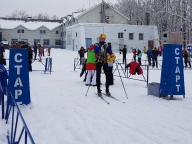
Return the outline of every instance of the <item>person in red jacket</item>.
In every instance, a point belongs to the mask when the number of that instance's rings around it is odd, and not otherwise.
[[[137,73],[139,75],[143,74],[143,71],[139,64],[140,63],[138,63],[134,61],[130,62],[129,64],[127,64],[125,68],[126,68],[130,67],[129,72],[130,74],[135,75]]]

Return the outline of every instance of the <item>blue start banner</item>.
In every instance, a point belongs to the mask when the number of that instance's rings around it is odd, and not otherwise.
[[[26,105],[30,103],[30,96],[29,79],[29,75],[28,58],[28,54],[27,49],[21,48],[23,49],[10,49],[9,74],[8,84],[9,92],[13,95],[15,99],[18,104],[26,104]]]
[[[182,50],[182,45],[172,44],[165,44],[163,50],[163,55],[162,68],[161,75],[160,90],[160,94],[171,95],[185,95],[184,75],[183,59]]]

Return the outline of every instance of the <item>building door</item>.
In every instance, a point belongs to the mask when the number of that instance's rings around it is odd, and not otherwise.
[[[87,38],[85,39],[86,43],[86,48],[87,50],[90,46],[91,44],[92,46],[92,38]]]
[[[148,48],[153,49],[154,45],[154,44],[153,40],[148,40]]]

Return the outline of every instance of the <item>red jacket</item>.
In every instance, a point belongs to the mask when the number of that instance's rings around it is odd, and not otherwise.
[[[135,75],[137,72],[138,75],[143,74],[143,71],[139,64],[140,63],[138,63],[134,61],[133,61],[128,64],[127,65],[125,68],[126,68],[130,67],[129,72],[130,74]]]

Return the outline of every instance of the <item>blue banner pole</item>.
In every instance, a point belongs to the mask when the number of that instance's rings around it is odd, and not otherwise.
[[[47,70],[47,64],[48,58],[46,58],[45,67],[45,74]]]
[[[52,58],[50,58],[50,74],[52,70]]]

